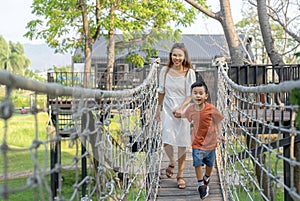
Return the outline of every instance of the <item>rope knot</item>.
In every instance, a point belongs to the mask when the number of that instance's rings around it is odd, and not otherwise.
[[[0,118],[4,118],[2,119],[7,120],[13,115],[14,110],[14,106],[10,98],[6,98],[8,99],[4,99],[0,104]]]

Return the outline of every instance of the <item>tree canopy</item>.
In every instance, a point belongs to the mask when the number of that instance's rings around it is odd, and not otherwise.
[[[67,1],[53,0],[46,1],[42,0],[35,0],[32,5],[32,13],[36,15],[37,19],[31,21],[27,24],[28,32],[24,35],[30,39],[39,38],[44,39],[49,46],[55,48],[57,52],[73,51],[79,47],[83,50],[85,58],[85,71],[84,86],[87,87],[91,69],[92,46],[100,36],[104,36],[108,38],[107,51],[107,72],[109,76],[107,76],[107,89],[111,88],[112,75],[115,56],[115,52],[120,51],[126,48],[129,52],[127,59],[139,66],[143,65],[143,58],[134,52],[140,51],[146,52],[149,57],[156,54],[152,45],[164,39],[178,39],[179,31],[171,29],[171,21],[177,25],[189,26],[196,16],[196,12],[194,8],[185,6],[184,2],[176,0],[132,0],[128,1],[116,0],[111,1],[99,0],[71,0]],[[114,35],[118,32],[122,34],[124,40],[115,42]]]
[[[35,0],[32,5],[32,12],[37,18],[27,23],[28,32],[24,35],[32,40],[36,38],[44,39],[47,44],[58,52],[74,51],[78,47],[84,48],[86,36],[85,31],[87,31],[89,36],[88,42],[92,44],[102,35],[107,36],[112,29],[116,33],[122,33],[124,38],[122,42],[117,42],[116,47],[120,48],[141,49],[153,53],[149,48],[153,43],[163,39],[178,39],[179,30],[172,30],[170,21],[177,25],[187,26],[191,24],[196,15],[195,9],[189,8],[183,3],[177,0],[154,0],[150,1],[146,0],[141,1],[139,0],[121,1],[87,0],[83,1],[71,0],[67,1],[53,0],[46,1],[42,0]],[[88,24],[84,23],[83,15],[86,15]],[[146,43],[136,45],[143,40]],[[112,8],[114,12],[109,12]],[[84,5],[84,9],[80,8]]]
[[[25,69],[29,69],[30,67],[30,61],[24,54],[24,49],[22,45],[18,42],[14,43],[10,41],[7,43],[5,39],[0,35],[0,69],[5,69],[13,72],[17,74],[24,75],[24,73]]]

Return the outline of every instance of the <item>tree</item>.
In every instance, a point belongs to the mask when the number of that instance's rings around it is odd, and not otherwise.
[[[277,0],[275,1],[270,1],[270,5],[268,7],[269,10],[268,14],[272,19],[272,20],[276,22],[283,28],[286,33],[299,43],[300,43],[299,28],[300,30],[299,23],[300,19],[299,10],[300,6],[300,2],[296,0]]]
[[[299,11],[299,5],[300,7],[299,1],[292,0],[282,1],[284,0],[280,0],[276,1],[269,1],[271,2],[268,8],[269,10],[269,16],[283,28],[286,33],[287,34],[291,37],[298,42],[298,44],[295,49],[296,51],[299,46],[300,41],[299,32],[299,22],[300,18]],[[300,167],[295,165],[294,170],[294,178],[295,187],[297,192],[300,193]],[[297,161],[299,161],[300,159],[300,143],[296,143],[294,147],[294,156]],[[292,99],[298,96],[297,95],[299,96],[299,90],[296,89],[292,91],[291,95],[291,99],[294,104],[300,103],[298,102]],[[300,126],[296,124],[299,122],[299,114],[298,116],[295,125]],[[262,6],[267,7],[267,5],[263,0],[263,2]],[[296,57],[297,57],[299,53],[294,52]],[[291,5],[293,6],[290,10],[289,6]],[[285,192],[285,195],[289,196],[289,194]],[[291,10],[293,10],[296,12],[291,12]],[[259,3],[256,5],[259,7]],[[271,6],[271,3],[273,3],[273,6]],[[274,65],[273,61],[272,62]]]
[[[266,0],[260,0],[262,1],[257,1],[257,9],[260,27],[264,43],[265,46],[269,57],[272,63],[272,64],[276,65],[280,64],[278,65],[284,64],[282,57],[278,52],[277,48],[275,46],[274,39],[272,33],[272,31],[269,20],[269,17],[267,13],[267,9]]]
[[[43,77],[39,76],[39,75],[38,73],[33,71],[30,69],[25,69],[24,72],[24,77],[25,77],[35,80],[44,82],[46,81]]]
[[[220,22],[223,28],[226,39],[228,46],[232,62],[232,65],[243,65],[243,56],[242,52],[240,48],[239,36],[236,32],[232,17],[230,5],[230,1],[228,0],[220,0],[220,11],[216,12],[214,12],[210,10],[206,7],[194,0],[184,0],[187,2],[209,17],[210,17]]]
[[[6,70],[12,71],[17,74],[24,75],[24,71],[25,69],[30,67],[30,60],[24,55],[24,51],[23,47],[19,42],[17,43],[16,44],[10,41],[9,41],[8,45],[4,38],[0,35],[0,68],[2,68]]]
[[[10,50],[8,45],[5,39],[0,35],[0,68],[7,69],[7,60],[10,53]]]
[[[273,21],[274,21],[277,26],[280,26],[280,30],[284,33],[280,36],[285,38],[283,45],[288,48],[281,51],[280,52],[284,55],[289,54],[289,58],[285,61],[290,62],[299,62],[299,59],[296,54],[300,49],[299,50],[300,44],[299,25],[300,17],[299,12],[300,2],[296,0],[275,0],[277,1],[272,0],[274,1],[269,1],[268,10],[268,14]]]
[[[256,60],[256,61],[260,61],[264,63],[266,59],[265,51],[262,38],[260,33],[260,29],[258,21],[257,12],[253,7],[248,7],[248,8],[242,11],[244,16],[240,21],[235,24],[237,32],[243,34],[245,37],[243,43],[246,43],[247,38],[251,37],[252,39],[252,47],[254,52],[254,56]]]
[[[150,52],[148,47],[157,40],[152,36],[175,36],[179,31],[173,31],[170,27],[170,21],[185,25],[190,24],[195,16],[195,9],[186,9],[184,5],[176,0],[163,0],[143,1],[134,0],[128,1],[124,1],[118,0],[114,1],[94,0],[72,0],[63,3],[58,0],[50,0],[46,2],[42,0],[35,0],[32,5],[33,13],[39,18],[28,22],[27,28],[30,30],[24,35],[31,39],[36,38],[41,38],[45,39],[48,45],[59,51],[63,52],[75,49],[81,47],[85,55],[85,71],[87,75],[84,86],[87,87],[87,78],[91,70],[91,61],[92,47],[96,40],[102,35],[106,36],[109,40],[108,49],[108,73],[114,72],[113,71],[115,47],[126,48],[130,44],[130,49],[139,49]],[[118,31],[124,35],[123,41],[118,41],[115,46],[114,35]],[[140,41],[148,41],[143,43]]]
[[[243,11],[243,19],[236,23],[237,32],[245,34],[245,38],[251,37],[253,39],[252,46],[255,56],[257,63],[268,64],[270,61],[265,49],[264,44],[262,37],[258,20],[257,10],[256,6],[248,6],[248,8]],[[271,23],[270,25],[272,30],[272,34],[274,38],[274,42],[279,52],[283,55],[283,60],[287,63],[292,63],[297,62],[297,59],[295,53],[297,49],[297,43],[290,37],[285,37],[285,31],[281,26],[276,23]]]
[[[108,78],[107,76],[108,90],[112,85],[112,79],[115,51],[115,47],[120,51],[127,49],[129,53],[127,58],[131,61],[140,61],[142,57],[135,53],[136,49],[147,53],[148,57],[157,55],[153,47],[153,45],[163,39],[167,38],[171,39],[174,34],[176,40],[177,32],[172,30],[169,23],[171,20],[184,25],[190,23],[195,16],[195,13],[193,9],[186,9],[183,4],[177,1],[160,1],[155,0],[150,3],[147,1],[133,1],[129,3],[128,2],[118,1],[112,2],[109,6],[109,14],[106,19],[106,24],[108,24],[108,39],[109,39],[107,60],[108,62]],[[119,41],[115,41],[115,31],[117,27],[123,34],[123,40]],[[127,21],[124,23],[124,18]]]

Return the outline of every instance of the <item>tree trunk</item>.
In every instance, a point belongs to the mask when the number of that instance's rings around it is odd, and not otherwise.
[[[112,90],[113,82],[114,61],[115,57],[115,48],[114,31],[114,9],[112,5],[110,12],[110,23],[109,38],[109,43],[107,49],[107,68],[106,85],[106,89],[108,90]]]
[[[79,0],[79,5],[82,11],[83,26],[84,34],[84,46],[85,46],[84,50],[85,56],[84,75],[84,80],[83,87],[86,88],[89,86],[90,75],[91,71],[91,62],[92,50],[92,46],[90,42],[90,35],[88,18],[85,4],[84,0]]]
[[[220,22],[223,28],[226,39],[228,46],[232,63],[231,65],[236,65],[238,66],[243,65],[243,56],[242,51],[239,45],[239,37],[236,32],[232,17],[230,5],[230,1],[228,0],[220,0],[220,3],[221,11],[215,13],[207,9],[198,3],[194,0],[184,0],[188,3],[206,15]]]
[[[109,32],[109,39],[108,50],[107,63],[108,67],[107,65],[106,88],[108,90],[112,90],[113,82],[114,63],[115,54],[114,51],[115,44],[114,37],[114,31],[112,30],[110,31]]]
[[[257,7],[259,22],[262,35],[265,47],[268,55],[273,65],[279,65],[284,64],[282,57],[278,52],[275,46],[273,37],[271,31],[271,27],[269,22],[269,18],[267,13],[267,9],[266,0],[260,0],[258,1],[257,2]]]
[[[232,62],[232,65],[243,65],[243,55],[241,49],[239,45],[239,37],[236,31],[232,17],[231,11],[230,2],[229,0],[220,0],[221,12],[222,17],[220,22],[222,25],[224,32],[228,45]]]
[[[266,48],[266,51],[273,65],[279,65],[284,64],[283,61],[282,56],[280,55],[275,47],[275,45],[271,30],[271,27],[269,22],[269,18],[267,12],[266,0],[261,0],[257,1],[257,7],[259,22],[262,35],[264,44]],[[262,181],[262,186],[265,192],[270,192],[270,193],[265,195],[271,200],[275,200],[275,196],[272,192],[274,187],[270,186],[269,188],[267,182],[269,181],[264,178]],[[260,178],[259,172],[257,172],[257,180],[259,176]]]

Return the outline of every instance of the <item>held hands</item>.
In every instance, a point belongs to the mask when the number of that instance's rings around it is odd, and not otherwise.
[[[173,112],[174,117],[177,118],[181,118],[182,116],[182,109],[180,109],[182,108],[178,109],[174,111]]]
[[[179,118],[183,117],[182,114],[182,109],[180,109],[182,108],[178,109],[172,112],[175,118]],[[158,122],[162,121],[161,120],[161,110],[159,106],[156,111],[156,113],[155,117]]]

